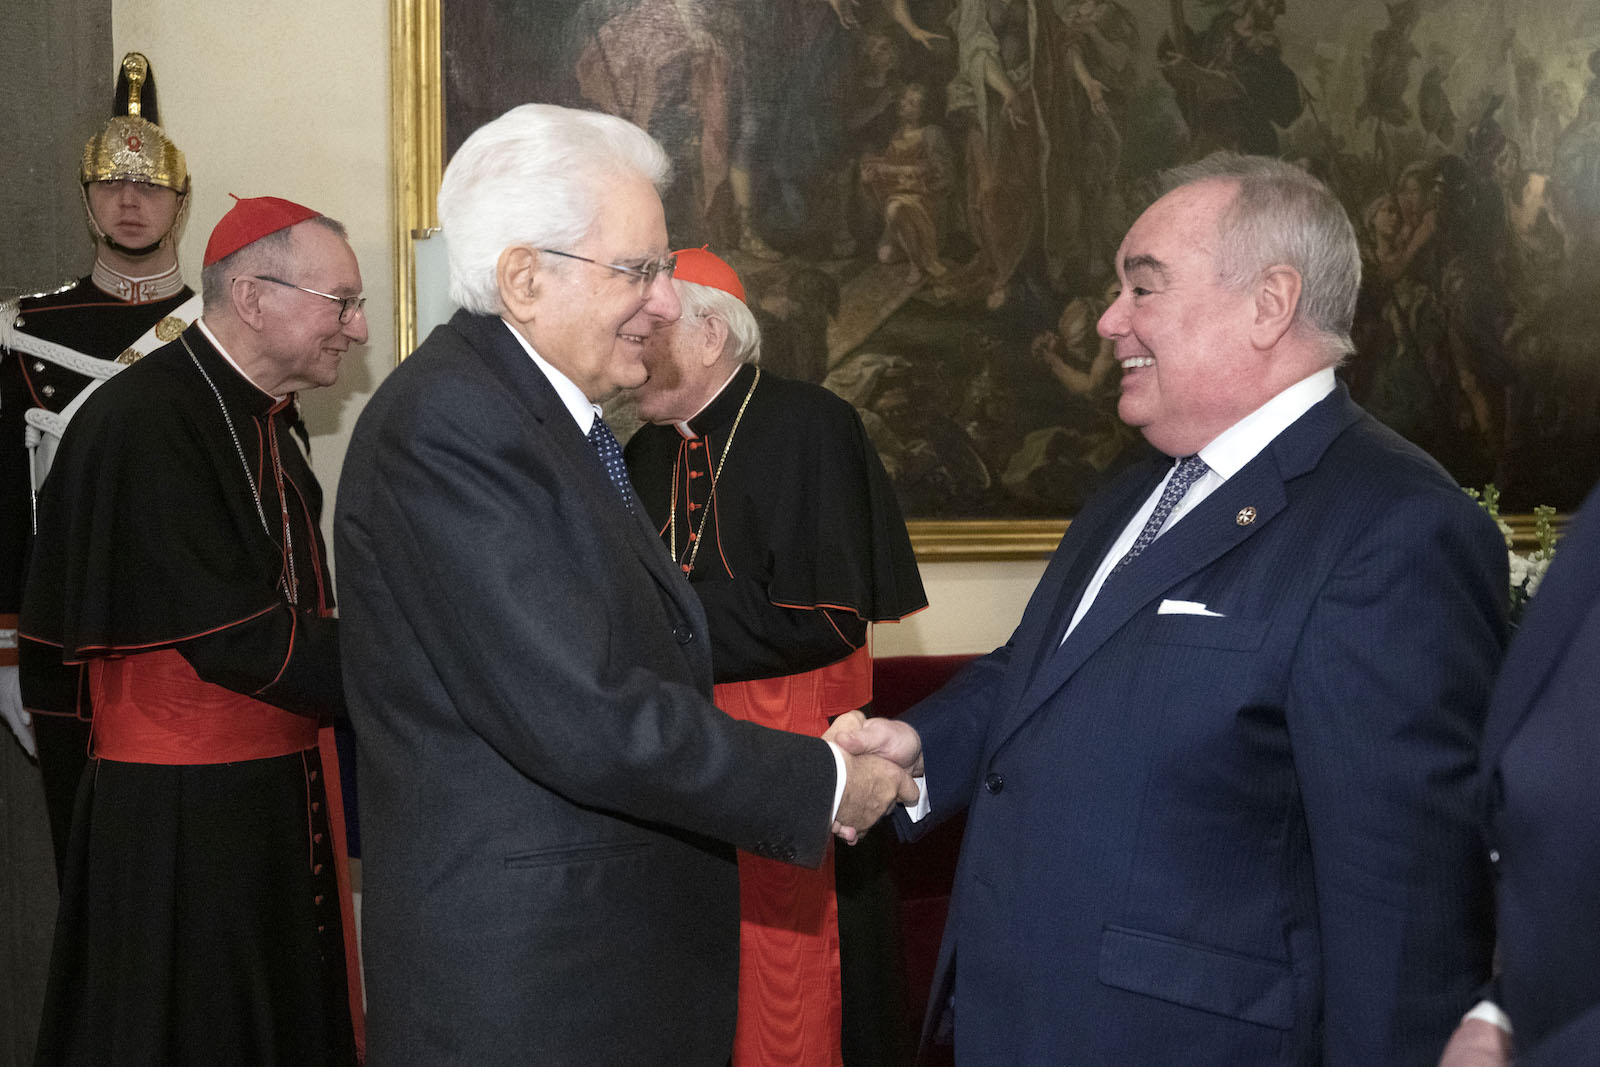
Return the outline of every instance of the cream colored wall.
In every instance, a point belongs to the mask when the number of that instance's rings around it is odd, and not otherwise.
[[[328,495],[324,527],[332,513],[334,490],[355,417],[395,360],[389,117],[389,12],[387,0],[278,0],[273,4],[203,2],[199,0],[113,0],[114,53],[143,50],[155,68],[164,123],[188,157],[196,188],[179,252],[185,275],[197,288],[203,248],[211,228],[232,203],[227,194],[281,196],[310,206],[346,223],[365,278],[370,339],[365,351],[347,356],[338,386],[306,394],[302,402],[313,439],[312,464]],[[986,652],[1007,640],[1044,565],[1039,562],[929,563],[922,567],[931,607],[903,623],[876,627],[874,643],[879,656]]]
[[[1008,640],[1046,564],[1045,560],[1018,562],[922,563],[921,570],[930,608],[900,623],[874,626],[873,651],[878,656],[987,653]]]
[[[138,49],[149,57],[156,76],[164,125],[187,155],[195,187],[189,217],[179,248],[184,277],[198,290],[203,249],[211,228],[233,202],[228,196],[276,195],[302,203],[346,223],[363,272],[370,334],[366,350],[348,353],[337,386],[305,394],[302,407],[312,436],[312,465],[327,493],[324,528],[332,514],[333,491],[354,422],[364,402],[394,362],[392,212],[389,123],[389,12],[387,0],[275,0],[271,3],[188,0],[112,0],[112,30],[115,55]]]

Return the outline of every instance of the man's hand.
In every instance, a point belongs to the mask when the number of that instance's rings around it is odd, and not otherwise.
[[[852,755],[847,750],[845,754],[846,784],[834,825],[834,832],[849,844],[854,844],[862,834],[880,819],[894,803],[915,804],[921,793],[903,767],[876,755]]]
[[[924,774],[921,740],[914,728],[898,720],[883,718],[863,719],[854,731],[843,731],[827,738],[836,742],[847,754],[862,755],[869,754],[883,757],[899,765],[912,777],[920,777]]]
[[[862,711],[858,710],[853,710],[836,717],[830,724],[821,738],[826,741],[836,742],[841,734],[853,732],[861,727],[867,720]]]
[[[36,747],[31,726],[31,717],[23,707],[20,690],[19,671],[17,666],[0,666],[0,715],[30,758],[36,758]]]
[[[1482,1019],[1470,1018],[1464,1020],[1455,1031],[1443,1052],[1439,1067],[1507,1067],[1512,1061],[1511,1036],[1499,1027]]]

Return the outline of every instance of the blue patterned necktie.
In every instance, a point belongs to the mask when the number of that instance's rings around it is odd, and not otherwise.
[[[1180,460],[1171,475],[1154,510],[1131,547],[1110,573],[1114,575],[1123,570],[1153,542],[1176,506],[1193,484],[1210,469],[1198,455],[1191,455]]]
[[[633,493],[625,465],[621,446],[604,420],[597,413],[587,437],[605,466],[608,476],[619,492],[628,511],[633,512]]]

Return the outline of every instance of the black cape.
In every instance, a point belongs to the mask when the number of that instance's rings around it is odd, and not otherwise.
[[[705,608],[712,638],[715,679],[722,682],[795,674],[837,662],[861,645],[867,623],[899,620],[927,605],[916,562],[894,490],[854,408],[825,388],[763,372],[752,394],[756,366],[747,364],[690,424],[693,440],[673,426],[645,425],[630,439],[625,452],[631,478],[651,518],[670,547],[673,485],[677,484],[676,551],[680,563],[688,559],[695,530],[704,535],[689,576]],[[710,488],[720,463],[714,501]]]
[[[55,711],[55,697],[29,684],[41,677],[29,667],[35,654],[75,664],[98,655],[176,646],[203,679],[305,715],[328,716],[343,709],[336,620],[328,618],[333,596],[320,529],[321,489],[290,433],[292,405],[263,393],[234,370],[195,326],[103,385],[75,415],[40,497],[40,529],[20,621],[25,703]],[[274,441],[284,474],[292,559],[282,550],[284,507],[269,455]],[[291,569],[297,581],[297,607],[287,603],[283,589]],[[260,492],[260,511],[245,472],[246,464]],[[213,383],[234,426],[224,419]]]

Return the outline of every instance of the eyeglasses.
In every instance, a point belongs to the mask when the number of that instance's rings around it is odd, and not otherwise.
[[[539,248],[540,252],[590,263],[628,276],[641,284],[641,288],[649,288],[658,277],[664,276],[670,279],[673,275],[677,262],[677,255],[671,255],[636,266],[631,266],[607,263],[571,253],[547,248]]]
[[[342,324],[348,324],[356,313],[363,310],[367,299],[363,296],[342,297],[297,285],[272,276],[257,275],[251,277],[301,291],[331,300],[339,304],[338,321]]]

